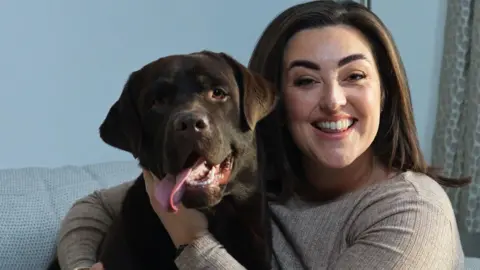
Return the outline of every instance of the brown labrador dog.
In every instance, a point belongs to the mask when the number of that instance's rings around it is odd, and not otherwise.
[[[112,106],[100,128],[100,136],[109,145],[130,152],[139,162],[141,167],[148,169],[160,180],[157,184],[156,198],[167,211],[176,211],[176,206],[181,202],[186,207],[195,208],[205,213],[209,222],[209,230],[234,258],[248,269],[270,269],[270,227],[262,177],[262,144],[255,131],[256,124],[272,111],[276,102],[276,91],[263,79],[226,54],[203,51],[186,55],[174,55],[158,59],[131,74],[118,101]],[[177,269],[174,263],[176,251],[169,236],[151,207],[147,196],[143,177],[140,175],[125,197],[120,217],[114,221],[99,251],[98,258],[107,269],[124,270],[141,270]]]

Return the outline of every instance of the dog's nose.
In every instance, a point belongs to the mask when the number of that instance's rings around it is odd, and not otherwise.
[[[208,119],[206,115],[201,113],[182,113],[177,116],[174,122],[174,128],[176,132],[199,133],[203,133],[209,129],[209,123]]]

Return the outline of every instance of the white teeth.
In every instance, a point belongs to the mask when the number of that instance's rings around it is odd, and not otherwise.
[[[187,181],[189,185],[194,186],[204,186],[210,184],[215,180],[215,175],[216,169],[217,168],[213,167],[209,170],[205,165],[205,169],[197,170],[193,171],[191,175],[188,177]]]
[[[203,162],[194,167],[189,177],[191,179],[200,179],[205,177],[210,170],[207,165],[206,162]]]
[[[353,124],[353,120],[351,119],[341,119],[343,120],[333,121],[327,121],[317,122],[315,123],[316,127],[320,128],[321,129],[338,130],[342,130],[346,129],[352,125]]]
[[[223,173],[223,168],[228,167],[230,170],[232,165],[231,160],[227,160],[225,164],[220,164],[212,166],[208,165],[205,161],[201,162],[197,162],[192,169],[191,173],[186,180],[186,184],[193,187],[198,187],[202,188],[209,185],[214,183],[216,181],[221,181],[224,177]]]

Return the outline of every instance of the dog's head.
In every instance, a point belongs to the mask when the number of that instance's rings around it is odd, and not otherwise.
[[[118,101],[112,106],[100,128],[100,136],[109,145],[129,152],[138,159],[141,166],[151,171],[159,180],[156,189],[156,197],[168,210],[175,210],[175,205],[181,201],[186,207],[202,209],[214,206],[227,194],[243,196],[247,187],[255,184],[256,179],[246,179],[242,182],[236,179],[238,175],[248,173],[253,177],[256,166],[256,149],[254,131],[256,123],[272,111],[276,101],[276,92],[263,78],[255,74],[226,54],[203,51],[186,55],[175,55],[161,58],[132,73],[129,78]]]

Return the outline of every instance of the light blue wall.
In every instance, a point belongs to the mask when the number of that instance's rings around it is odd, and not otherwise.
[[[264,1],[248,0],[241,1],[207,0],[155,1],[151,0],[135,1],[105,0],[70,1],[50,0],[46,1],[2,0],[0,7],[0,168],[35,166],[55,166],[132,159],[129,155],[106,145],[99,139],[97,130],[109,107],[118,96],[129,73],[155,58],[174,53],[185,53],[205,49],[228,52],[245,64],[257,39],[270,20],[284,8],[299,1],[286,0]],[[428,5],[413,0],[395,1],[373,0],[374,8],[392,30],[399,44],[411,81],[422,147],[429,153],[432,124],[432,109],[435,105],[438,74],[440,34],[435,28],[443,15],[444,1],[429,1]],[[405,11],[408,15],[409,21],[404,21]]]
[[[441,63],[443,51],[443,38],[447,5],[447,0],[427,0],[423,1],[413,0],[372,0],[373,9],[391,31],[397,44],[405,66],[412,94],[412,99],[420,144],[427,160],[431,160],[432,143],[436,114]]]

